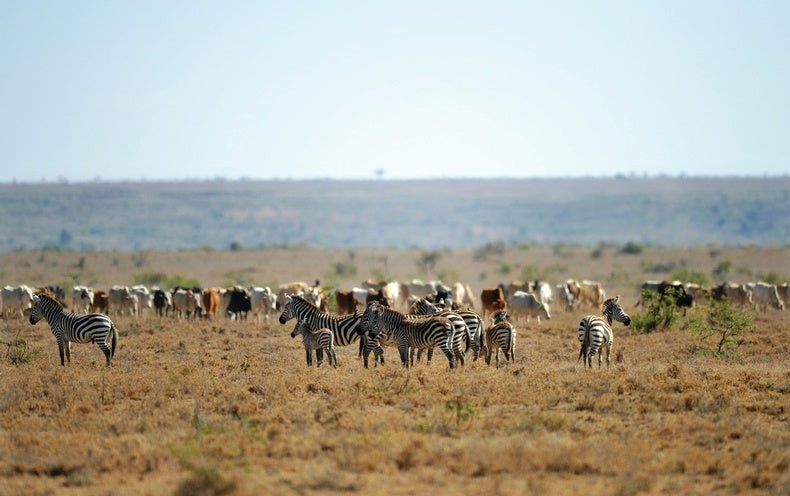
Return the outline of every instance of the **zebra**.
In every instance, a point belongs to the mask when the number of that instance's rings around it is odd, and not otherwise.
[[[330,329],[324,328],[317,330],[312,330],[305,321],[298,320],[291,334],[292,339],[301,333],[303,345],[305,349],[307,365],[312,367],[312,352],[316,349],[317,367],[319,367],[323,361],[323,357],[318,355],[318,350],[322,350],[327,355],[330,365],[337,367],[337,360],[334,345],[334,334]]]
[[[59,349],[61,365],[65,367],[65,361],[70,362],[70,347],[72,342],[79,343],[96,343],[106,357],[107,366],[110,366],[113,357],[118,343],[118,331],[111,319],[105,315],[96,313],[78,316],[72,313],[66,313],[58,302],[47,294],[38,294],[34,297],[34,308],[29,320],[30,324],[34,325],[43,318],[49,323],[52,332],[56,339]]]
[[[454,368],[456,355],[450,346],[453,340],[454,328],[453,324],[448,318],[434,315],[421,317],[415,316],[408,316],[397,311],[381,305],[373,301],[367,308],[364,315],[370,322],[369,336],[376,342],[382,333],[390,333],[389,338],[397,344],[402,364],[408,368],[410,364],[409,356],[411,349],[428,349],[438,345],[448,359],[450,368]]]
[[[279,323],[284,324],[289,320],[295,318],[303,322],[312,331],[325,328],[334,332],[334,346],[347,346],[360,339],[359,355],[362,355],[365,340],[361,325],[362,317],[357,313],[341,316],[321,311],[315,304],[298,295],[286,295],[284,308],[279,318]],[[316,350],[316,355],[321,359],[319,354],[323,350]]]
[[[465,326],[461,326],[454,321],[456,334],[455,339],[465,341],[465,351],[471,347],[473,351],[473,360],[476,361],[479,357],[482,344],[483,320],[478,314],[471,310],[458,308],[454,309],[447,309],[437,305],[425,298],[421,298],[413,303],[407,312],[412,315],[430,315],[435,314],[454,318],[454,316],[460,317],[464,322]],[[428,362],[432,354],[432,350],[428,350]],[[418,361],[421,354],[422,350],[418,350]]]
[[[626,326],[630,325],[631,319],[618,303],[620,295],[605,300],[602,306],[602,316],[590,315],[584,317],[580,322],[578,330],[578,338],[581,343],[579,358],[584,360],[586,368],[592,368],[592,359],[598,351],[601,345],[605,345],[607,367],[610,367],[610,356],[613,343],[613,333],[611,327],[612,321],[619,321]],[[598,361],[601,368],[603,351],[600,352]]]
[[[493,324],[485,330],[484,349],[486,364],[490,365],[492,352],[496,349],[496,367],[499,368],[499,354],[500,348],[504,353],[505,361],[511,362],[515,362],[516,327],[510,322],[510,318],[506,311],[500,310],[493,313]]]

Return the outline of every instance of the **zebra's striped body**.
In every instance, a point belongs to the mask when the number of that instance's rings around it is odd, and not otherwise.
[[[334,335],[334,346],[347,346],[359,340],[363,333],[360,325],[362,320],[361,315],[355,314],[340,316],[320,311],[314,304],[299,296],[285,296],[286,301],[284,309],[279,318],[279,323],[284,324],[289,320],[295,318],[303,322],[312,331],[327,329],[331,330]],[[360,342],[359,354],[362,354],[363,342]]]
[[[482,344],[482,333],[484,328],[482,318],[477,314],[470,310],[452,309],[454,310],[444,309],[424,298],[422,298],[413,303],[408,312],[413,315],[436,315],[445,316],[453,320],[455,331],[453,349],[462,346],[457,343],[460,340],[465,351],[471,347],[473,351],[473,359],[478,360]],[[455,318],[460,317],[464,323],[462,327]],[[428,350],[429,360],[433,350]]]
[[[70,343],[96,343],[105,355],[107,366],[109,366],[116,350],[118,341],[118,331],[110,318],[102,314],[90,314],[78,316],[72,313],[66,313],[58,302],[45,294],[34,296],[34,308],[29,320],[30,324],[35,325],[42,317],[47,321],[57,342],[62,366],[67,360],[70,364]]]
[[[402,363],[406,367],[410,366],[409,354],[412,349],[428,349],[438,346],[448,359],[451,368],[455,368],[455,354],[451,348],[453,340],[454,328],[453,323],[447,318],[433,315],[421,317],[415,316],[408,316],[374,302],[367,306],[364,316],[370,323],[369,335],[371,340],[379,341],[381,335],[390,332],[388,339],[396,343]]]
[[[515,362],[515,356],[516,328],[510,321],[506,311],[496,311],[493,316],[493,324],[485,330],[484,345],[483,345],[486,363],[490,366],[491,360],[491,355],[495,350],[496,367],[499,368],[499,356],[500,348],[504,353],[505,362]]]
[[[291,334],[292,339],[301,333],[303,345],[305,349],[307,365],[312,367],[312,354],[315,349],[318,367],[323,361],[322,357],[318,355],[318,350],[322,350],[327,355],[330,365],[337,367],[337,360],[334,345],[334,333],[330,330],[325,328],[313,331],[304,321],[299,320]]]
[[[627,326],[630,325],[630,318],[618,304],[619,296],[607,299],[602,306],[602,316],[588,315],[581,320],[578,330],[578,338],[581,343],[579,358],[584,360],[585,368],[592,368],[592,359],[598,352],[599,367],[602,367],[603,350],[599,353],[601,346],[605,346],[607,367],[610,367],[610,356],[613,343],[613,333],[611,327],[612,321],[618,321]]]

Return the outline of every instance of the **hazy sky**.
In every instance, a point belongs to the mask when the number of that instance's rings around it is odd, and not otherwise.
[[[0,181],[255,178],[374,178],[379,169],[385,178],[578,176],[623,174],[774,175],[790,173],[790,1],[638,1],[348,1],[69,1],[4,0],[0,7]]]

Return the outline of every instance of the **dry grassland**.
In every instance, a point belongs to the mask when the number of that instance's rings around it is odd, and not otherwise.
[[[103,355],[94,345],[74,345],[71,366],[60,367],[57,347],[46,323],[31,326],[20,317],[0,320],[1,341],[24,340],[31,359],[15,366],[4,352],[0,360],[0,495],[327,494],[780,494],[790,494],[790,372],[788,354],[790,311],[753,314],[754,322],[733,357],[721,360],[699,351],[715,344],[701,341],[680,323],[669,329],[639,335],[615,323],[615,356],[612,367],[585,371],[577,360],[576,325],[583,314],[555,311],[548,323],[519,323],[515,363],[497,370],[480,361],[452,371],[439,353],[432,363],[407,370],[396,364],[396,350],[387,348],[387,365],[366,370],[356,356],[356,347],[338,349],[339,368],[307,368],[301,342],[288,336],[293,324],[218,321],[185,322],[148,316],[115,318],[122,335],[113,366],[105,369]],[[204,286],[226,284],[230,274],[243,273],[260,284],[320,278],[344,289],[378,272],[398,280],[420,275],[414,262],[419,252],[286,250],[249,252],[107,253],[0,253],[2,284],[50,284],[67,280],[76,269],[94,279],[81,281],[102,288],[114,283],[131,284],[135,274],[147,271],[196,277]],[[610,294],[621,293],[626,302],[635,302],[638,283],[657,274],[645,273],[645,261],[676,264],[708,273],[724,258],[733,262],[733,280],[754,280],[761,274],[787,272],[787,248],[649,249],[637,256],[618,255],[613,247],[592,258],[589,249],[574,247],[533,247],[529,249],[509,248],[496,258],[480,259],[463,250],[444,254],[435,268],[480,288],[517,277],[527,266],[545,270],[551,282],[568,277],[601,279]],[[359,272],[349,279],[332,274],[339,262],[356,264]]]

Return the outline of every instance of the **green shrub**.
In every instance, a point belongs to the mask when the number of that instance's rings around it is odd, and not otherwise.
[[[632,315],[632,326],[635,330],[647,333],[660,328],[663,329],[670,327],[678,320],[679,316],[678,310],[676,302],[681,293],[679,289],[670,288],[664,293],[663,297],[656,292],[651,290],[643,290],[641,294],[642,304],[646,310],[644,314],[636,314]]]
[[[714,354],[719,358],[735,354],[737,346],[741,343],[741,336],[753,323],[751,317],[730,305],[729,301],[725,298],[721,300],[712,299],[703,307],[703,311],[689,319],[688,328],[703,342],[716,335],[718,341]]]

